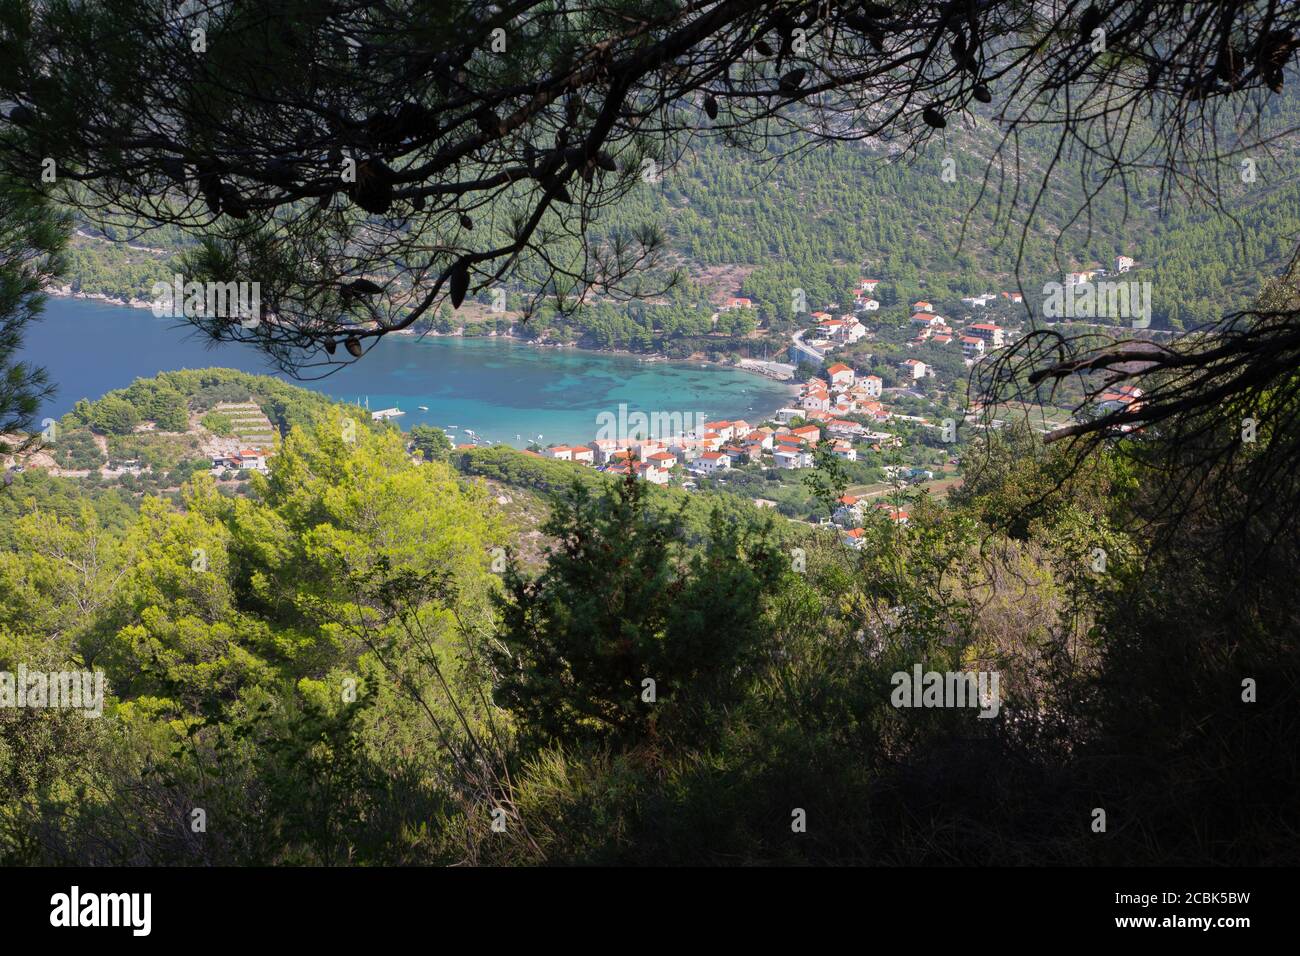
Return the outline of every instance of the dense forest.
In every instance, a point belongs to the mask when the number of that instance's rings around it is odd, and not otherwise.
[[[995,197],[1001,169],[996,130],[983,127],[953,131],[948,143],[905,158],[862,144],[828,144],[816,150],[794,150],[791,144],[773,141],[762,154],[739,153],[713,140],[700,140],[654,182],[644,183],[595,225],[597,232],[651,225],[664,231],[671,254],[663,284],[674,271],[677,279],[661,299],[631,303],[594,300],[568,315],[545,306],[525,324],[516,320],[528,288],[509,288],[505,305],[513,317],[493,320],[492,326],[530,337],[551,336],[593,347],[663,352],[678,357],[708,350],[720,355],[753,350],[745,338],[756,329],[780,331],[806,324],[808,310],[850,307],[857,280],[864,275],[882,280],[876,296],[883,306],[904,308],[920,297],[951,303],[963,296],[1024,288],[1027,302],[1041,315],[1041,287],[1069,270],[1110,264],[1116,255],[1129,255],[1139,264],[1139,279],[1152,282],[1156,328],[1193,328],[1249,303],[1251,294],[1290,257],[1290,239],[1299,229],[1300,185],[1282,172],[1294,144],[1284,141],[1273,156],[1262,156],[1250,183],[1227,181],[1219,210],[1193,200],[1161,198],[1159,177],[1132,178],[1125,191],[1109,190],[1087,199],[1077,164],[1065,160],[1049,181],[1028,229],[1025,196],[1014,209],[1000,209]],[[81,236],[71,250],[67,277],[74,290],[147,300],[153,282],[170,278],[186,240],[172,227],[144,231],[132,244],[164,251],[153,255],[98,237]],[[1030,136],[1020,146],[1022,165],[1040,170],[1054,145],[1044,135]],[[430,315],[419,327],[446,333],[462,326],[447,308]],[[724,294],[750,296],[756,307],[712,317]],[[804,290],[805,314],[791,311],[794,289]],[[488,307],[494,295],[484,291],[476,299]]]
[[[194,415],[218,399],[259,397],[284,433],[268,473],[233,495],[196,473],[176,496],[133,495],[27,471],[9,489],[0,554],[0,668],[104,669],[109,687],[103,720],[64,711],[0,709],[0,857],[7,863],[170,863],[1053,862],[1248,861],[1293,858],[1297,848],[1273,825],[1291,797],[1287,765],[1270,758],[1294,735],[1294,661],[1279,640],[1288,562],[1275,563],[1240,596],[1208,552],[1155,552],[1133,524],[1157,486],[1119,447],[1077,470],[1028,431],[1002,431],[972,450],[980,465],[946,504],[914,496],[906,526],[868,514],[866,546],[847,550],[834,533],[786,521],[731,495],[685,495],[502,449],[412,455],[405,438],[307,392],[235,372],[169,374],[113,397],[145,413],[159,389],[175,389]],[[1000,671],[1001,720],[982,720],[974,709],[899,709],[891,704],[891,675],[919,661],[932,668]],[[527,563],[516,559],[519,529],[483,482],[539,501],[545,549]],[[1260,758],[1243,764],[1219,759],[1243,745]],[[1098,806],[1112,822],[1103,834],[1089,826]],[[1244,700],[1243,678],[1259,680],[1259,700]],[[110,401],[84,408],[96,422]]]

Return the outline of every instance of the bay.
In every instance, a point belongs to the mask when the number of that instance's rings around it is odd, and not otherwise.
[[[46,367],[59,392],[41,410],[41,416],[60,417],[80,398],[95,399],[138,378],[176,369],[221,367],[274,376],[342,400],[368,403],[370,410],[398,407],[406,414],[394,420],[405,430],[419,423],[448,428],[454,442],[470,428],[482,439],[522,447],[535,439],[543,444],[585,442],[596,436],[600,413],[618,414],[621,403],[631,412],[701,414],[711,419],[762,420],[786,402],[790,389],[784,385],[738,369],[681,362],[643,362],[634,356],[569,349],[541,348],[500,339],[392,336],[382,341],[361,360],[317,381],[296,379],[271,367],[265,357],[248,345],[212,344],[195,335],[193,327],[140,310],[75,299],[49,298],[43,319],[27,327],[22,358]]]

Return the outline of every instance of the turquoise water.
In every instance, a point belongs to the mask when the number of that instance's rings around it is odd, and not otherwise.
[[[49,299],[43,320],[29,327],[22,358],[46,366],[59,392],[42,410],[42,415],[61,416],[80,398],[93,398],[160,371],[218,366],[271,375],[344,400],[368,402],[372,411],[396,406],[407,414],[395,420],[404,430],[416,424],[458,427],[449,432],[456,441],[468,427],[483,439],[522,446],[539,437],[543,444],[584,442],[596,436],[600,412],[617,413],[621,402],[631,411],[704,414],[710,419],[763,418],[785,403],[788,388],[759,376],[723,367],[702,367],[695,363],[641,362],[630,356],[536,347],[486,339],[392,337],[383,341],[357,363],[319,381],[298,381],[269,367],[265,359],[251,347],[227,344],[214,347],[196,337],[191,327],[136,310],[83,300]]]

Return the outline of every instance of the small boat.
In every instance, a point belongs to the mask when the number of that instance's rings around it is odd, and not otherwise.
[[[466,428],[464,430],[467,435],[474,436],[477,434],[473,429]]]
[[[419,410],[427,412],[429,410],[428,406],[418,405]]]

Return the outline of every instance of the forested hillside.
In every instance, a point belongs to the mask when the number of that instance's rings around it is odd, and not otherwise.
[[[1054,145],[1042,134],[1026,136],[1020,145],[1021,191],[1012,207],[1013,171],[1002,159],[989,168],[998,143],[997,128],[987,121],[977,128],[950,130],[948,141],[903,159],[868,144],[824,144],[787,158],[788,140],[748,154],[700,137],[678,162],[609,211],[596,228],[616,229],[648,224],[661,228],[684,281],[669,293],[669,304],[598,304],[564,320],[543,314],[533,322],[540,329],[572,330],[592,345],[665,350],[667,340],[719,331],[743,335],[757,325],[784,328],[792,324],[791,290],[804,289],[810,309],[848,302],[851,285],[862,274],[883,280],[877,294],[884,305],[906,304],[922,295],[941,300],[1023,286],[1030,304],[1039,303],[1042,283],[1060,280],[1062,271],[1111,262],[1120,253],[1137,259],[1141,280],[1153,282],[1155,325],[1199,325],[1245,303],[1290,255],[1289,238],[1300,232],[1300,183],[1281,173],[1297,144],[1281,141],[1273,157],[1259,156],[1251,184],[1226,169],[1222,200],[1227,217],[1182,195],[1161,204],[1158,177],[1129,179],[1126,192],[1109,188],[1086,203],[1077,160],[1063,158],[1026,229],[1034,188]],[[170,256],[181,247],[179,232],[163,229],[144,233],[130,244],[167,253],[134,250],[94,233],[75,239],[66,278],[75,290],[149,299],[149,286],[175,271]],[[708,319],[721,295],[742,293],[756,300],[757,316],[728,316],[740,327],[716,329]],[[455,327],[446,315],[428,322],[444,330]],[[125,239],[130,233],[112,229],[109,239]],[[999,185],[1009,205],[999,208]],[[1291,97],[1278,110],[1292,110]]]
[[[183,864],[534,863],[960,863],[1230,861],[1295,858],[1295,844],[1271,824],[1291,798],[1286,767],[1271,759],[1238,762],[1242,739],[1263,759],[1294,732],[1284,691],[1242,704],[1240,675],[1286,674],[1293,665],[1276,642],[1285,567],[1273,567],[1248,598],[1231,600],[1214,555],[1193,548],[1146,554],[1133,520],[1157,485],[1116,448],[1081,469],[1016,429],[990,438],[971,481],[945,506],[916,495],[907,525],[869,515],[862,550],[845,549],[835,533],[788,522],[727,495],[688,496],[499,448],[419,462],[401,436],[276,382],[285,433],[266,476],[254,475],[244,495],[221,494],[208,474],[192,475],[176,497],[132,496],[26,472],[6,494],[0,557],[0,668],[103,669],[109,685],[102,719],[42,708],[0,709],[0,859],[7,863]],[[994,669],[1002,675],[997,721],[969,709],[898,709],[890,676],[917,661],[927,668]],[[203,372],[138,384],[116,399],[145,407],[160,386],[178,390],[194,413],[204,401],[254,394],[269,380]],[[535,549],[482,481],[546,502],[541,553],[520,564],[514,554]],[[1187,726],[1208,728],[1192,763],[1178,759]],[[1112,833],[1089,832],[1094,807],[1111,813]]]

